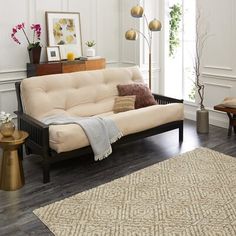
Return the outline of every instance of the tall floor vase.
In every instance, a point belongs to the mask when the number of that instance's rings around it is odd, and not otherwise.
[[[204,134],[209,133],[209,111],[205,109],[199,109],[198,111],[197,109],[196,116],[196,128],[198,133],[202,133]]]

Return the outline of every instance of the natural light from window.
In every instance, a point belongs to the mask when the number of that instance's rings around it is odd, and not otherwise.
[[[165,8],[166,8],[165,20],[166,24],[165,39],[165,93],[166,95],[178,98],[182,98],[186,101],[195,102],[194,77],[193,69],[195,46],[195,30],[196,22],[195,20],[196,4],[195,0],[169,0],[166,4]]]

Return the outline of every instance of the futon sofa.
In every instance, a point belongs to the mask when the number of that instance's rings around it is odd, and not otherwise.
[[[79,125],[75,124],[51,125],[46,125],[40,121],[43,117],[60,114],[84,117],[98,116],[103,117],[108,117],[114,121],[124,136],[113,145],[117,145],[174,129],[179,129],[179,141],[182,142],[183,138],[183,100],[176,99],[154,94],[153,95],[158,104],[150,106],[118,113],[113,112],[114,101],[118,94],[117,86],[120,85],[143,83],[143,79],[138,67],[130,67],[126,68],[109,68],[101,70],[89,71],[61,74],[41,76],[28,78],[16,83],[16,89],[18,104],[18,111],[16,111],[18,122],[18,128],[29,133],[29,137],[26,141],[25,145],[26,149],[26,154],[36,154],[42,156],[43,176],[43,183],[50,182],[50,165],[55,162],[69,158],[81,156],[92,152],[88,139],[83,130]]]

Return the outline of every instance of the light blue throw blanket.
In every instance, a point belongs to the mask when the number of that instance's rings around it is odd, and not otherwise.
[[[94,157],[95,161],[104,159],[112,153],[111,144],[115,142],[123,136],[122,132],[119,130],[114,121],[109,118],[91,117],[74,117],[62,115],[52,115],[54,116],[49,116],[42,119],[41,120],[44,124],[51,125],[77,124],[81,126],[87,136],[91,146],[94,153]]]

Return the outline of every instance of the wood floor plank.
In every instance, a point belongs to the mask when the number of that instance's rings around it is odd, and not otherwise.
[[[37,157],[29,156],[24,159],[23,164],[26,182],[25,186],[21,189],[16,191],[10,192],[0,190],[0,235],[52,235],[50,232],[32,212],[35,209],[70,196],[113,180],[172,157],[201,146],[210,148],[217,151],[236,157],[235,135],[227,137],[227,129],[220,128],[215,126],[210,126],[210,130],[209,134],[196,134],[195,122],[186,120],[184,127],[184,140],[181,146],[178,141],[178,130],[168,132],[131,143],[123,145],[115,149],[110,157],[100,162],[94,162],[92,156],[89,156],[58,163],[53,166],[51,174],[51,182],[46,184],[42,183],[41,165]]]

